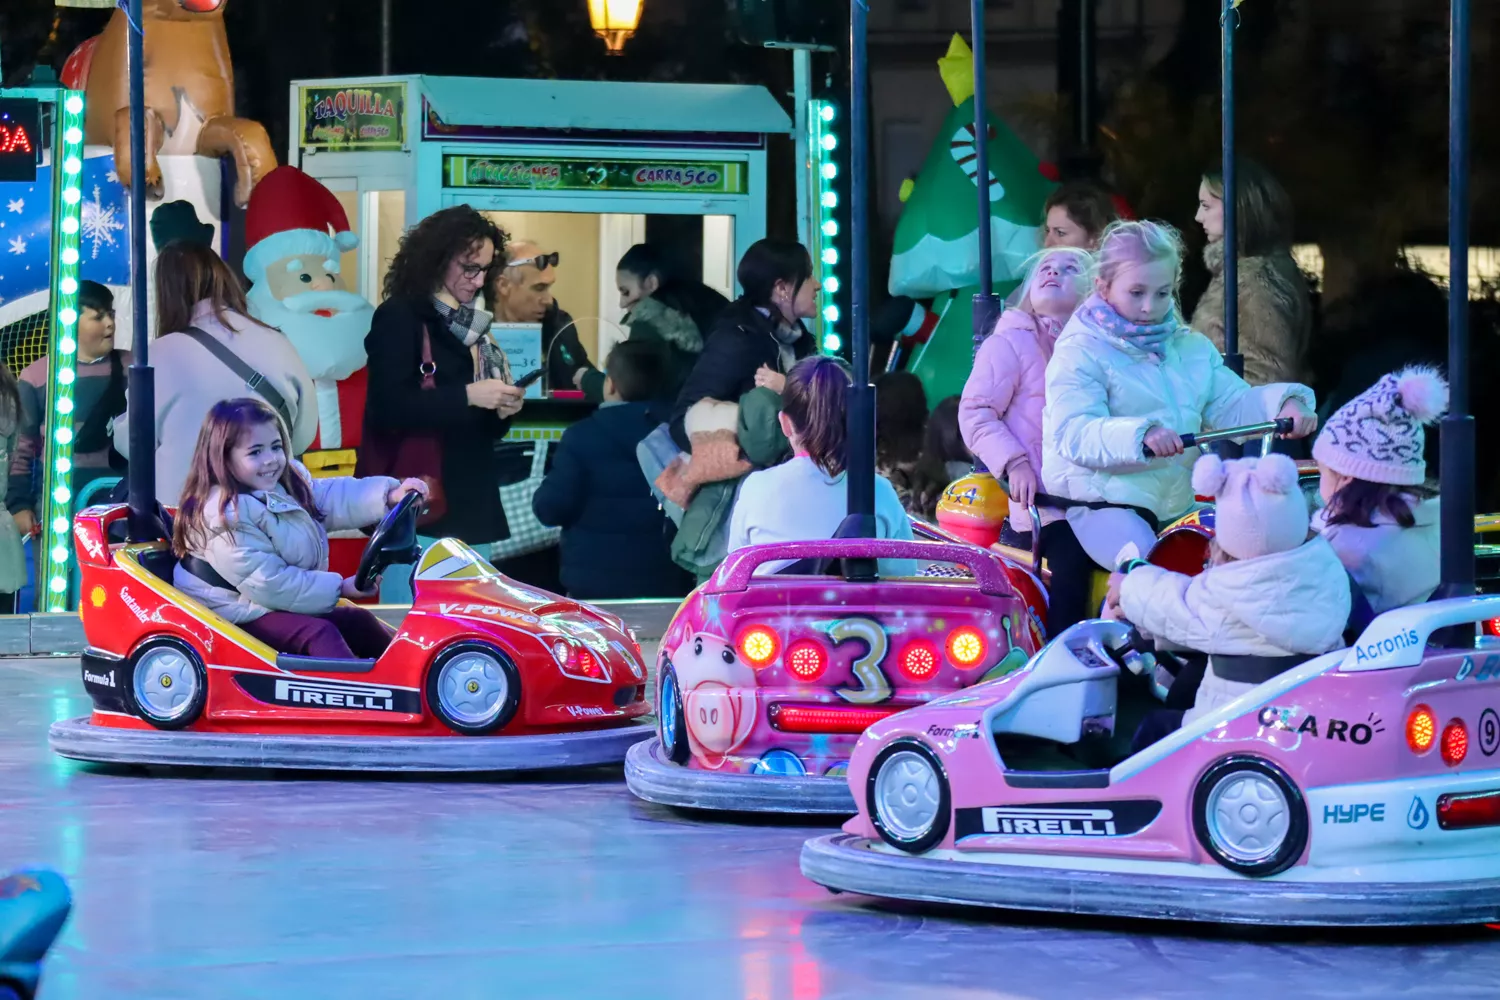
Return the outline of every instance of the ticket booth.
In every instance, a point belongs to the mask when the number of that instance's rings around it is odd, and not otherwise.
[[[630,245],[646,241],[648,218],[671,217],[663,225],[692,241],[678,256],[700,269],[703,282],[733,298],[735,264],[749,245],[766,234],[767,136],[792,132],[792,121],[766,89],[754,86],[408,76],[293,82],[289,159],[339,195],[362,241],[343,261],[352,286],[378,304],[384,276],[403,230],[440,208],[466,203],[490,215],[512,238],[531,240],[561,255],[555,297],[578,321],[580,339],[596,363],[622,334],[614,265]]]

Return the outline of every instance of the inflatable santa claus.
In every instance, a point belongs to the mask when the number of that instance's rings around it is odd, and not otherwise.
[[[363,296],[347,290],[340,268],[341,254],[359,245],[342,205],[326,187],[294,166],[281,166],[272,171],[255,187],[247,209],[244,273],[253,284],[246,297],[255,318],[286,333],[315,380],[320,430],[308,454],[308,467],[324,474],[350,471],[359,444],[366,395],[365,344],[374,309]]]

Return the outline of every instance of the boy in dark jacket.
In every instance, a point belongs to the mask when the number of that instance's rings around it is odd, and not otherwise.
[[[671,560],[669,522],[652,495],[637,460],[636,445],[667,418],[667,408],[657,402],[667,363],[659,344],[627,340],[616,345],[606,361],[605,402],[593,415],[566,430],[554,455],[552,468],[533,496],[533,510],[542,524],[561,527],[561,579],[570,598],[592,600],[682,596],[690,589],[691,581]]]

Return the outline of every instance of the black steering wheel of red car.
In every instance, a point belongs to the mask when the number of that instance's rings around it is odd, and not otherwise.
[[[391,565],[414,563],[420,558],[421,550],[417,535],[417,523],[425,500],[420,493],[412,492],[405,495],[384,517],[371,536],[362,556],[355,578],[356,586],[362,591],[371,591],[385,568]]]

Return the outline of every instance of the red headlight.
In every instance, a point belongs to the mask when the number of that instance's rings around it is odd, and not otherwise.
[[[789,647],[785,660],[787,669],[798,679],[805,682],[815,681],[825,673],[827,662],[827,655],[821,644],[814,640],[805,639],[795,642]]]
[[[757,625],[747,629],[739,636],[738,647],[742,658],[753,667],[758,668],[766,666],[775,659],[779,651],[779,642],[775,632],[764,626]]]
[[[1424,754],[1432,748],[1436,734],[1436,726],[1435,717],[1431,709],[1425,705],[1418,705],[1409,715],[1406,725],[1406,738],[1411,751],[1417,754]]]
[[[1468,735],[1465,725],[1461,719],[1454,719],[1444,728],[1441,739],[1440,750],[1444,762],[1450,766],[1455,766],[1462,762],[1466,756],[1468,748]]]
[[[603,665],[591,651],[581,646],[560,640],[555,640],[552,647],[553,655],[563,675],[571,678],[599,682],[608,682],[609,676]]]
[[[977,665],[984,659],[986,644],[983,636],[977,629],[970,627],[960,627],[951,633],[947,642],[947,652],[950,660],[960,668],[969,668]]]
[[[902,673],[911,680],[917,682],[924,682],[931,679],[937,672],[939,665],[938,651],[935,645],[929,641],[917,639],[907,645],[900,655],[899,663]]]
[[[1486,620],[1483,624],[1483,630],[1487,635],[1500,637],[1500,618]]]

